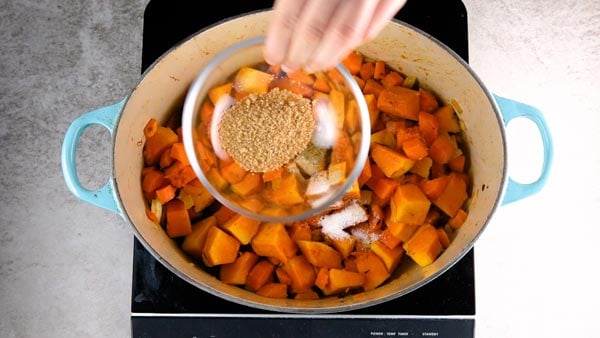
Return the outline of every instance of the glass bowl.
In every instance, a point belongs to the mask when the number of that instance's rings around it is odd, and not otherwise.
[[[268,222],[292,222],[305,219],[325,211],[346,198],[360,198],[357,181],[368,155],[371,125],[368,107],[359,86],[343,64],[325,72],[309,73],[303,70],[286,73],[279,67],[267,64],[263,58],[265,37],[257,37],[240,42],[227,48],[211,60],[190,86],[184,104],[182,120],[182,132],[187,157],[200,181],[218,201],[233,211],[248,217]]]

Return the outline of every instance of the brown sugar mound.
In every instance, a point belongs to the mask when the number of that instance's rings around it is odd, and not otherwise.
[[[218,128],[219,137],[223,148],[235,161],[248,171],[258,173],[276,169],[292,160],[307,147],[312,137],[315,123],[310,100],[290,91],[275,88],[264,94],[250,94],[236,103],[224,113]]]

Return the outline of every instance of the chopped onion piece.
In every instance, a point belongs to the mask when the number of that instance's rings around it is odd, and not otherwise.
[[[163,210],[163,206],[159,199],[157,198],[156,198],[152,200],[151,205],[151,209],[150,207],[151,212],[155,215],[159,222],[159,224],[162,217]]]

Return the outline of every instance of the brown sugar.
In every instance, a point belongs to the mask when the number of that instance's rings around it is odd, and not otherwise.
[[[264,172],[276,169],[292,160],[306,148],[311,140],[315,124],[310,100],[288,90],[275,88],[264,94],[250,94],[236,103],[224,113],[218,127],[219,136],[223,149],[239,164],[250,172]]]

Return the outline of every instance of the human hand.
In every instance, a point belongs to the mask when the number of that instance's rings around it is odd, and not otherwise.
[[[302,68],[312,72],[325,70],[335,66],[354,49],[364,42],[374,38],[394,15],[404,6],[407,0],[275,0],[273,15],[266,40],[265,53],[265,60],[272,65],[282,65],[283,69],[290,71]]]

